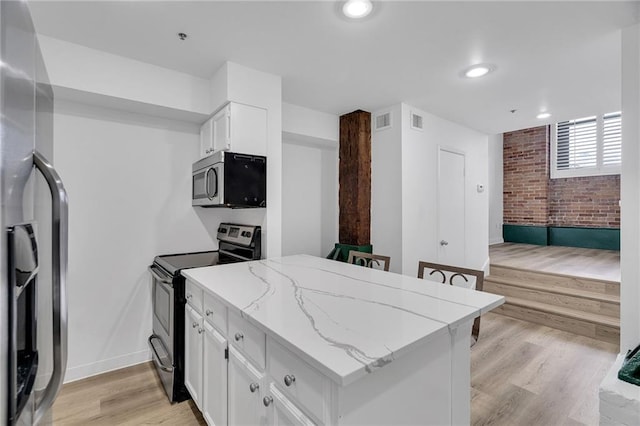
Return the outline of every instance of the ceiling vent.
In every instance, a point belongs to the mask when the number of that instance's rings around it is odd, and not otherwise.
[[[379,115],[375,116],[375,130],[377,131],[392,127],[391,126],[391,114],[390,112],[386,112]]]
[[[418,130],[423,130],[423,116],[420,115],[413,112],[411,114],[411,128]]]

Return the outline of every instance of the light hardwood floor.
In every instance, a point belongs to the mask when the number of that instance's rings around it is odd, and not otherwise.
[[[483,316],[478,343],[471,350],[471,403],[473,425],[538,425],[542,426],[561,425],[598,425],[598,386],[616,357],[617,349],[614,345],[497,314],[490,313]],[[54,407],[54,425],[61,425],[204,425],[203,419],[191,401],[170,405],[151,365],[147,363],[65,385]]]
[[[553,246],[541,246],[525,244],[504,243],[489,246],[491,264],[553,273],[608,280],[620,282],[620,251]]]

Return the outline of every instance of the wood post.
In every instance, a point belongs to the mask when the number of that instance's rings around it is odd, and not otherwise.
[[[371,198],[371,113],[364,111],[359,110],[340,116],[339,177],[339,242],[343,244],[362,245],[370,245],[370,226],[371,216],[370,212]]]

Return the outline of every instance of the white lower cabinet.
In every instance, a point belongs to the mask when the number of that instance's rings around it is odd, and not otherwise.
[[[238,351],[230,344],[229,349],[228,378],[228,419],[229,425],[267,425],[267,417],[263,399],[264,397],[265,375],[259,371]]]
[[[271,425],[282,425],[303,426],[314,425],[315,423],[308,417],[292,402],[282,393],[278,389],[272,382],[269,387],[269,391],[265,401],[268,405],[268,423]]]
[[[192,398],[198,407],[202,410],[202,389],[203,373],[202,369],[203,343],[202,333],[204,332],[202,316],[195,311],[190,305],[186,305],[185,332],[185,384]]]
[[[202,410],[203,416],[209,425],[221,426],[227,424],[227,360],[225,355],[227,348],[227,340],[219,333],[206,321],[204,327],[203,364],[203,379]]]

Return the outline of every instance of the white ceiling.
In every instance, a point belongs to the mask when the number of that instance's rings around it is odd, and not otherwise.
[[[283,101],[341,115],[356,109],[373,111],[401,101],[489,134],[544,124],[534,116],[541,110],[548,109],[553,115],[547,122],[618,110],[621,96],[620,62],[621,58],[620,29],[638,22],[640,2],[577,2],[482,2],[417,2],[386,1],[375,3],[375,13],[363,22],[350,22],[337,14],[338,4],[332,1],[259,2],[179,1],[106,2],[90,1],[29,1],[37,32],[42,34],[199,76],[209,78],[225,60],[282,76]],[[459,74],[469,64],[486,61],[498,66],[494,73],[477,80],[463,79]],[[183,43],[175,35],[183,31],[190,36]]]

